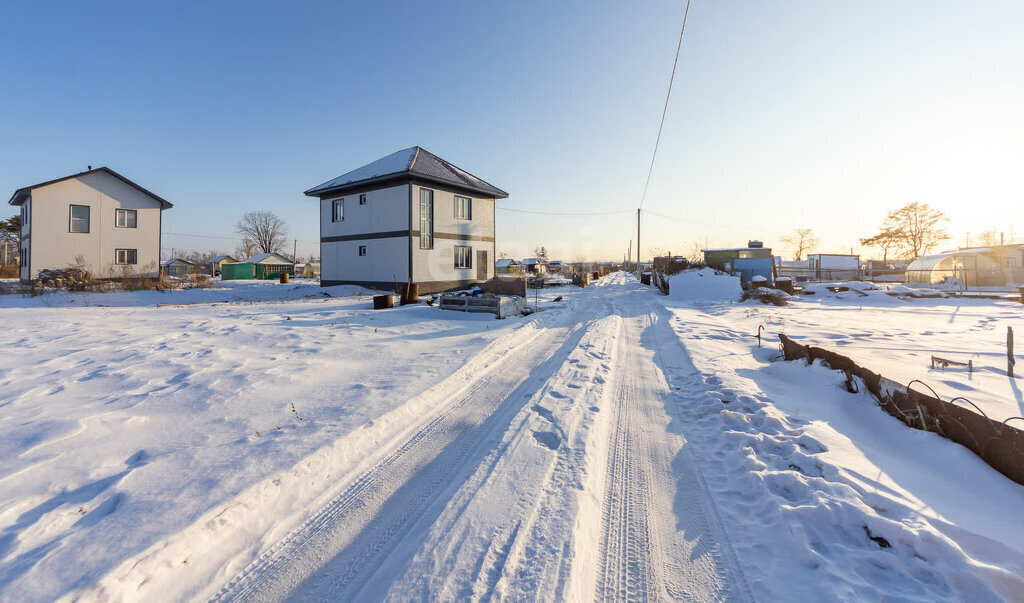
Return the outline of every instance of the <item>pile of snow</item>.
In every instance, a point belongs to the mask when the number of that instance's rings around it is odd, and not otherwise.
[[[703,268],[698,270],[685,270],[669,277],[669,297],[676,300],[689,301],[737,301],[742,293],[742,289],[739,277],[723,273],[710,268]]]
[[[863,291],[868,291],[881,290],[881,288],[871,282],[863,281],[849,281],[836,286],[843,288],[846,288],[850,290]]]
[[[922,287],[914,288],[901,285],[897,285],[889,288],[888,293],[894,295],[907,295],[911,297],[939,298],[943,297],[947,297],[947,294],[937,289]]]

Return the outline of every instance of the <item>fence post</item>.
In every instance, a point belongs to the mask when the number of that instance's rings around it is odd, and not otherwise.
[[[1014,378],[1014,367],[1015,363],[1014,354],[1014,348],[1013,331],[1011,326],[1008,326],[1007,337],[1007,372],[1009,377]]]

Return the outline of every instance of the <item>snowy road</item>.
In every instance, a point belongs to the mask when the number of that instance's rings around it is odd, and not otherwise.
[[[665,402],[670,396],[653,351],[642,346],[654,339],[651,305],[620,278],[605,284],[606,294],[590,296],[564,317],[511,347],[454,395],[438,402],[439,412],[382,449],[373,465],[344,487],[305,524],[268,549],[216,593],[215,600],[344,600],[390,598],[529,597],[552,600],[574,595],[605,600],[721,599],[744,591],[733,588],[735,567],[727,567],[704,508],[708,492],[687,493],[676,504],[676,480],[671,461],[683,444],[681,436],[669,433]],[[572,529],[580,498],[600,502],[599,521]],[[587,471],[600,473],[592,491],[581,485]],[[599,452],[590,468],[585,452],[588,439]],[[598,544],[595,550],[579,546],[575,538]],[[688,487],[700,489],[701,481],[693,478]],[[687,525],[685,530],[677,529],[677,518]]]

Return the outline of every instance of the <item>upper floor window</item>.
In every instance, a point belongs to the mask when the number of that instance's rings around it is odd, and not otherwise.
[[[433,191],[428,189],[420,189],[420,249],[433,249]]]
[[[472,219],[472,199],[467,197],[455,196],[455,210],[454,214],[455,218],[470,220]]]
[[[332,206],[332,222],[338,222],[344,220],[344,199],[333,199]]]
[[[121,265],[132,265],[137,264],[137,249],[115,249],[115,263]]]
[[[359,204],[364,206],[367,202],[367,195],[365,194],[360,194],[359,197]]]
[[[454,268],[472,268],[472,247],[468,246],[454,246]]]
[[[137,210],[131,209],[118,209],[115,211],[116,217],[116,226],[123,228],[137,228]]]
[[[70,205],[69,227],[69,231],[73,233],[90,233],[90,207],[82,205]]]
[[[362,245],[358,247],[358,255],[361,256],[366,256],[367,254],[367,246],[363,245]]]
[[[23,228],[29,225],[30,218],[29,213],[29,202],[24,202],[21,207],[20,217],[21,219],[21,224]]]

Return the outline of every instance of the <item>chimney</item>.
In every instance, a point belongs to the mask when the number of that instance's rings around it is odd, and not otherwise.
[[[87,171],[92,171],[92,166],[90,165],[87,166]]]

